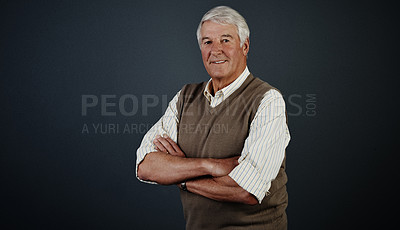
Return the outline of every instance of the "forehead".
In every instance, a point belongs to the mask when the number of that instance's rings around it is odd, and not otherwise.
[[[229,24],[221,24],[211,21],[205,21],[203,24],[201,29],[200,32],[202,38],[205,37],[210,37],[208,38],[217,37],[221,37],[222,35],[226,35],[228,34],[234,37],[238,36],[237,28],[235,25]]]

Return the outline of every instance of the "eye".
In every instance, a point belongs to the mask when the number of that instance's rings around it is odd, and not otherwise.
[[[204,44],[207,45],[213,43],[210,41],[205,41]]]
[[[229,42],[229,39],[223,39],[222,42],[225,43]]]

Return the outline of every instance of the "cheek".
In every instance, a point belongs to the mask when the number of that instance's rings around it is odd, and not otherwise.
[[[237,50],[233,47],[225,47],[224,51],[223,49],[225,55],[229,58],[234,58],[236,56]]]
[[[231,57],[231,60],[236,62],[237,61],[242,57],[240,56],[243,56],[242,52],[240,51],[242,50],[235,49],[231,49],[227,52],[229,56],[230,59]]]
[[[208,52],[205,50],[201,50],[201,53],[203,61],[206,62],[208,58]]]

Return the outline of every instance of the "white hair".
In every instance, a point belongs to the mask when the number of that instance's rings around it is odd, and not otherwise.
[[[200,47],[201,43],[201,37],[200,33],[202,26],[205,21],[212,21],[219,24],[231,24],[236,26],[240,40],[240,47],[242,47],[245,41],[249,38],[250,34],[250,31],[245,19],[235,10],[227,6],[218,6],[208,11],[202,18],[197,30],[197,39]]]

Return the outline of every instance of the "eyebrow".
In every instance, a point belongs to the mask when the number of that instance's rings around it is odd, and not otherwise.
[[[220,36],[222,37],[226,37],[233,38],[233,36],[229,34],[224,34]],[[202,40],[204,40],[211,39],[209,37],[203,37]]]
[[[229,34],[225,34],[220,37],[228,37],[233,38],[233,36]]]

